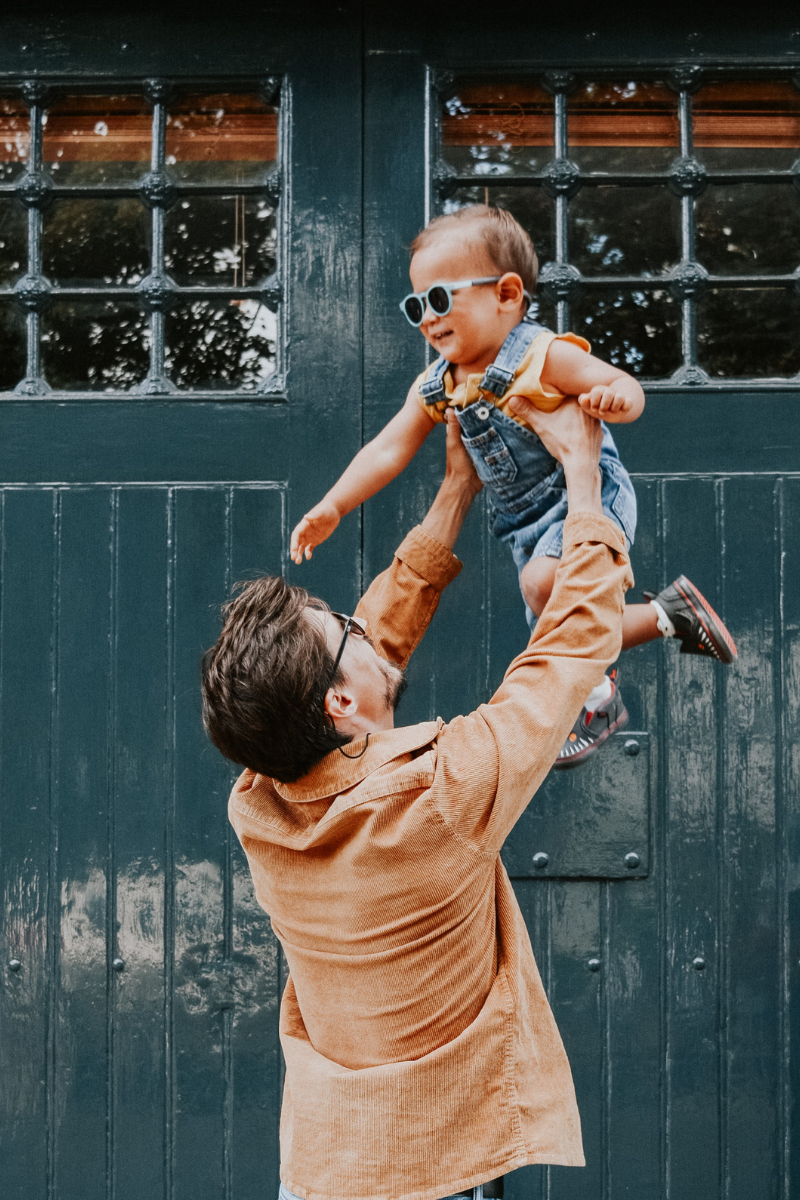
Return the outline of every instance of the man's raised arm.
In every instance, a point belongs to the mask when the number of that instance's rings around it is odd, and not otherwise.
[[[376,578],[358,605],[356,614],[366,620],[369,634],[378,653],[399,666],[404,666],[421,639],[438,606],[440,594],[461,570],[461,564],[452,551],[470,506],[481,487],[470,458],[462,445],[459,424],[453,416],[447,420],[447,455],[445,476],[428,513],[421,524],[410,531],[396,552],[392,565]]]

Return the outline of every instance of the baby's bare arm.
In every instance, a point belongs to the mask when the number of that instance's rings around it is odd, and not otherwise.
[[[574,344],[558,338],[549,347],[541,377],[542,387],[559,391],[568,396],[575,396],[584,411],[598,418],[614,423],[628,423],[638,418],[644,407],[644,393],[638,381],[625,372],[584,351]]]
[[[340,478],[318,504],[303,517],[292,533],[290,551],[293,561],[298,563],[311,557],[314,547],[329,537],[343,517],[393,480],[409,463],[436,424],[421,407],[417,398],[416,390],[413,386],[402,408],[375,438],[360,450]]]

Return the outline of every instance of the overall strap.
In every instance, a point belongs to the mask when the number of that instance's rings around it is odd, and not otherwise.
[[[526,317],[509,333],[502,346],[495,361],[487,367],[479,386],[481,390],[490,392],[499,398],[504,395],[512,383],[517,369],[534,338],[545,330],[544,326]]]
[[[419,391],[426,405],[434,405],[446,399],[444,376],[450,364],[447,360],[440,356],[431,366],[424,382],[419,386]]]

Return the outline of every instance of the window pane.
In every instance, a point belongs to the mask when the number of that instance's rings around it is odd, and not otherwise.
[[[452,198],[444,202],[443,213],[453,212],[466,206],[479,203],[505,209],[512,213],[529,234],[532,240],[541,265],[554,257],[554,203],[540,187],[505,189],[498,187],[481,186],[458,189]]]
[[[229,286],[241,286],[262,280],[274,272],[276,264],[276,212],[268,200],[255,197],[230,195],[183,198],[165,217],[165,245],[167,269],[180,285],[192,285],[202,283]]]
[[[698,306],[698,324],[699,362],[714,377],[789,377],[800,371],[800,299],[792,288],[748,289],[712,289]]]
[[[173,381],[180,387],[210,389],[237,388],[254,389],[271,375],[274,369],[277,320],[275,314],[255,300],[239,300],[215,302],[202,300],[179,305],[168,314],[166,321],[167,367]]]
[[[719,170],[741,168],[789,169],[797,157],[800,146],[800,92],[788,81],[759,80],[712,83],[702,88],[693,100],[694,145],[697,155],[709,168]]]
[[[537,84],[515,83],[472,86],[464,84],[458,96],[447,101],[442,114],[443,157],[460,174],[474,174],[478,176],[498,176],[539,172],[553,156],[553,98]]]
[[[571,329],[591,341],[593,352],[599,357],[636,375],[647,377],[669,376],[680,364],[680,307],[666,290],[640,291],[631,292],[600,287],[586,288],[581,296],[571,307]]]
[[[0,283],[5,285],[12,284],[25,273],[27,258],[27,233],[25,212],[21,205],[13,198],[0,196]]]
[[[567,99],[569,155],[583,170],[603,172],[665,170],[679,152],[678,96],[664,83],[622,82],[587,82]]]
[[[151,110],[141,96],[98,96],[70,95],[60,99],[49,106],[44,118],[43,143],[43,164],[60,182],[81,183],[121,182],[136,179],[148,170],[151,156]]]
[[[150,256],[150,215],[136,199],[57,199],[45,212],[43,218],[43,273],[55,281],[68,281],[74,285],[91,286],[106,284],[124,285],[137,283],[149,272]]]
[[[21,101],[0,98],[0,182],[10,182],[23,173],[27,165],[30,139],[30,125],[28,112]]]
[[[572,199],[569,208],[569,235],[570,261],[586,274],[661,274],[680,259],[680,201],[665,187],[624,188],[607,186],[585,188]]]
[[[800,197],[791,186],[743,183],[710,187],[697,201],[697,258],[713,273],[789,273],[800,261]]]
[[[196,95],[184,97],[170,106],[166,138],[167,164],[178,179],[190,181],[227,180],[238,182],[259,180],[277,158],[277,108],[265,104],[254,94],[234,95]]]
[[[134,303],[113,301],[75,302],[56,301],[43,317],[42,352],[44,372],[51,387],[73,390],[108,390],[127,389],[139,382],[147,372],[149,361],[148,353],[149,331],[147,317]]]
[[[26,374],[26,337],[24,316],[13,302],[0,302],[0,391],[11,391]]]

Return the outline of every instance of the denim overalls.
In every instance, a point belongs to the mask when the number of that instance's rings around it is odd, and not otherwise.
[[[453,407],[461,427],[463,442],[473,461],[480,479],[490,491],[494,513],[492,532],[500,540],[509,543],[519,573],[533,556],[561,557],[563,524],[567,513],[567,496],[562,465],[551,456],[535,433],[506,415],[493,402],[480,400],[464,408]],[[603,433],[600,462],[603,511],[622,529],[630,548],[635,534],[637,511],[634,489],[606,424],[602,423]],[[509,333],[494,363],[487,367],[479,387],[499,398],[509,390],[518,367],[533,340],[546,327],[526,318]],[[432,405],[445,399],[444,375],[450,364],[441,356],[430,368],[419,390],[425,402]],[[532,629],[536,618],[526,604],[528,624]]]

